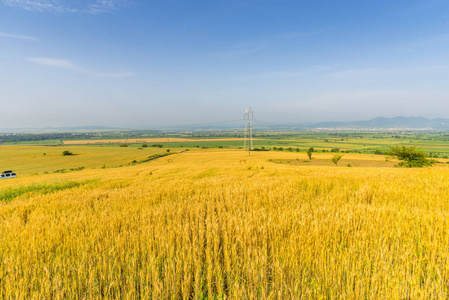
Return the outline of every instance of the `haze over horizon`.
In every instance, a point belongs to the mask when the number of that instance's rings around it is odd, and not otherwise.
[[[229,1],[57,0],[0,0],[0,128],[45,127],[67,127],[89,125],[138,128],[169,124],[192,124],[241,119],[245,108],[252,106],[257,118],[277,122],[359,121],[382,116],[421,116],[429,118],[449,118],[449,59],[449,2],[439,0],[417,1],[301,1],[285,0],[275,1],[253,0]]]

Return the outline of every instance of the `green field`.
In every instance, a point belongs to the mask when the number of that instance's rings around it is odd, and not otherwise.
[[[53,140],[48,140],[30,141],[26,141],[8,142],[3,143],[2,145],[62,145],[62,141],[59,139],[51,139]]]
[[[88,168],[107,168],[127,165],[147,159],[150,155],[166,153],[168,149],[172,149],[172,153],[186,149],[243,149],[243,140],[228,140],[234,138],[241,138],[240,134],[229,134],[223,135],[207,133],[200,136],[194,135],[190,136],[171,134],[170,137],[182,137],[186,139],[190,138],[192,141],[149,143],[148,147],[142,148],[142,143],[131,143],[124,147],[114,143],[99,145],[64,145],[50,146],[51,142],[61,144],[61,140],[17,141],[9,143],[18,145],[10,145],[6,142],[0,146],[0,168],[4,170],[13,170],[22,176],[35,174],[76,171]],[[291,132],[284,133],[260,132],[255,134],[254,147],[259,149],[263,148],[278,152],[305,152],[312,146],[316,152],[336,152],[370,154],[386,153],[392,145],[403,144],[409,146],[416,145],[433,157],[443,162],[449,155],[449,136],[445,133],[429,133],[363,132]],[[66,150],[73,152],[74,156],[63,156],[61,153]],[[301,162],[306,157],[300,157]],[[164,140],[168,136],[161,136]],[[33,147],[27,144],[35,144]],[[217,139],[212,141],[207,139]]]
[[[312,147],[317,151],[329,151],[337,149],[343,152],[357,152],[369,154],[388,151],[390,146],[401,144],[409,146],[416,145],[433,156],[440,158],[444,158],[449,155],[449,134],[444,132],[320,132],[255,132],[253,144],[255,148],[275,149],[285,151],[299,151],[303,152]],[[177,138],[183,138],[185,141],[163,141],[155,143],[148,143],[151,149],[152,144],[160,145],[164,148],[208,148],[243,149],[243,140],[228,140],[234,138],[243,138],[242,132],[190,133],[177,133],[143,134],[137,132],[124,132],[114,135],[126,139],[158,138],[162,139]],[[8,145],[61,145],[63,139],[47,139],[53,137],[60,137],[60,135],[48,135],[43,136],[27,134],[25,135],[15,135],[12,142],[6,137],[0,137],[3,146]],[[97,137],[103,137],[104,133],[91,134],[92,143],[84,146],[93,147],[99,147],[95,143]],[[64,141],[79,141],[82,137],[75,135],[72,140],[70,134],[66,133],[62,136]],[[118,147],[119,143],[108,143],[100,146],[111,148]],[[140,148],[143,143],[126,143],[131,148]],[[37,138],[48,138],[43,140]],[[209,139],[217,139],[212,141]]]
[[[440,158],[449,155],[449,137],[444,133],[396,133],[374,132],[333,133],[311,132],[298,132],[294,133],[261,133],[255,134],[253,144],[255,148],[260,148],[264,147],[271,150],[275,147],[277,148],[281,147],[283,151],[295,150],[298,148],[302,153],[311,147],[318,151],[337,149],[341,151],[350,151],[364,153],[373,153],[377,150],[384,152],[389,150],[390,146],[401,144],[408,146],[416,145],[432,155],[436,155]],[[223,137],[223,141],[218,140],[214,141],[170,142],[158,142],[157,144],[165,148],[216,148],[243,149],[243,141],[230,141],[225,139],[233,138],[241,138],[241,135],[237,135]],[[220,136],[210,134],[201,136],[202,139],[220,139]],[[142,143],[134,144],[130,143],[128,146],[133,147],[141,147]],[[110,147],[117,147],[119,144],[109,144]],[[193,136],[191,138],[199,139],[201,137]],[[173,138],[180,137],[176,135],[172,135]]]

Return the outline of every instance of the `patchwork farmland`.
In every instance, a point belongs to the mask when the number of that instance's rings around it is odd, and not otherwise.
[[[398,298],[405,295],[411,298],[439,298],[447,296],[449,231],[448,219],[449,207],[445,196],[449,186],[449,171],[443,159],[431,168],[414,169],[392,168],[396,160],[387,161],[384,155],[346,153],[337,165],[330,163],[331,153],[314,152],[311,161],[304,152],[266,151],[248,153],[240,149],[190,149],[186,151],[162,148],[79,146],[48,147],[40,146],[1,146],[0,165],[7,167],[16,166],[18,178],[0,182],[0,284],[0,298],[72,298],[271,298]],[[145,162],[145,158],[165,153],[169,155]],[[61,156],[65,148],[77,155]]]

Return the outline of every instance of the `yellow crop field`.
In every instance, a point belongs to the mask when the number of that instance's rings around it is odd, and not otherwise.
[[[337,166],[309,166],[273,162],[277,160],[287,161],[306,160],[306,153],[254,152],[251,157],[239,150],[203,150],[197,149],[144,163],[120,168],[102,169],[87,169],[75,172],[24,177],[0,182],[0,298],[25,299],[332,299],[340,298],[361,299],[432,299],[449,297],[449,203],[446,198],[449,187],[449,169],[444,166],[419,169],[345,167],[344,158],[370,160],[369,156],[346,155]],[[324,160],[331,158],[327,152],[315,157]]]
[[[151,155],[162,153],[166,151],[165,149],[151,148],[142,149],[121,147],[98,147],[66,146],[62,147],[46,146],[1,146],[0,149],[0,172],[4,170],[14,170],[20,177],[35,174],[41,174],[45,172],[51,173],[63,169],[69,170],[83,167],[86,168],[113,167],[124,164],[130,163],[134,160],[139,161],[144,159]],[[62,151],[69,151],[73,153],[73,156],[63,156]]]
[[[146,139],[106,139],[108,140],[103,139],[81,140],[71,140],[63,141],[63,145],[74,145],[97,144],[121,143],[153,143],[174,142],[200,142],[223,141],[243,141],[243,138],[226,138],[216,139],[212,138],[202,139],[197,139],[175,138],[148,138]],[[252,139],[255,140],[263,140],[261,139]]]

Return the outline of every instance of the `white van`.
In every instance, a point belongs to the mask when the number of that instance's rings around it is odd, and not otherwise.
[[[17,177],[16,173],[15,173],[11,171],[5,171],[0,175],[0,179],[4,179],[15,178]]]

